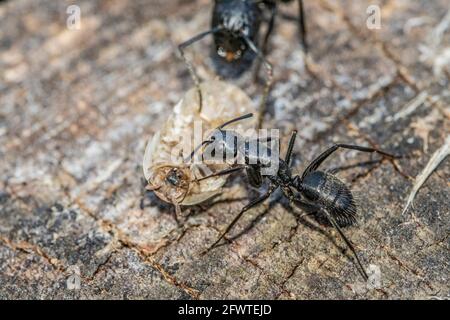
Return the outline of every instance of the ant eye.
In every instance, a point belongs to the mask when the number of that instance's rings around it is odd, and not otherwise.
[[[224,57],[226,56],[226,53],[223,47],[219,46],[217,49],[217,52],[219,56]]]

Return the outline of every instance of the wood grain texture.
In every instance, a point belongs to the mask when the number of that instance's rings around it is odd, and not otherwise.
[[[66,10],[74,1],[14,0],[0,3],[0,298],[187,298],[348,299],[449,298],[450,161],[443,162],[418,193],[414,207],[404,216],[401,212],[415,177],[444,141],[450,130],[449,64],[440,65],[450,48],[450,28],[435,38],[437,27],[444,25],[449,1],[379,1],[382,9],[382,29],[366,29],[366,7],[375,1],[305,1],[311,54],[306,63],[300,51],[295,23],[278,19],[268,58],[274,65],[274,83],[264,127],[281,129],[284,144],[294,128],[300,130],[295,149],[294,171],[299,173],[314,156],[336,141],[372,145],[407,156],[394,163],[356,152],[340,152],[326,163],[327,168],[341,168],[338,175],[352,186],[361,201],[358,225],[344,229],[366,265],[372,264],[381,270],[381,287],[367,289],[350,258],[343,254],[343,243],[330,227],[290,206],[276,194],[260,207],[250,210],[229,235],[232,242],[203,256],[199,255],[257,191],[247,187],[245,177],[233,176],[221,196],[199,206],[184,208],[188,216],[185,222],[177,225],[173,208],[144,190],[141,164],[146,142],[171,112],[173,106],[193,84],[186,68],[176,54],[176,44],[209,27],[211,5],[209,1],[105,0],[75,1],[81,7],[81,30],[68,30]],[[210,38],[187,50],[202,79],[215,78],[209,51]],[[261,86],[253,84],[251,72],[234,81],[256,100],[260,98]],[[79,271],[81,288],[69,291],[66,281]],[[286,12],[295,12],[295,3],[279,8]]]

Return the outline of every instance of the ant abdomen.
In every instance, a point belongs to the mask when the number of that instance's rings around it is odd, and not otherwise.
[[[339,225],[339,226],[344,227],[353,224],[356,220],[356,215],[357,209],[354,197],[351,191],[347,185],[332,174],[321,171],[313,171],[305,176],[302,181],[302,193],[305,197],[307,199],[325,208],[334,218]]]

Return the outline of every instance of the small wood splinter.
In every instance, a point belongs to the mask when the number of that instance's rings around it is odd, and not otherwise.
[[[435,152],[423,170],[416,178],[411,192],[406,203],[405,207],[402,212],[402,215],[406,213],[413,201],[417,193],[422,186],[428,178],[432,173],[439,165],[450,153],[450,135],[448,135],[443,146],[437,150]]]

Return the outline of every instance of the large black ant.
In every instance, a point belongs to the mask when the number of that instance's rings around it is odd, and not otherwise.
[[[210,148],[209,152],[214,151],[216,155],[228,153],[235,157],[242,156],[246,164],[233,166],[225,170],[214,173],[201,179],[206,179],[214,176],[225,175],[245,168],[250,185],[257,188],[262,186],[264,178],[269,181],[268,191],[252,201],[241,209],[241,210],[213,244],[204,252],[207,252],[217,246],[218,244],[231,229],[245,212],[266,200],[276,190],[280,188],[283,194],[292,203],[312,213],[322,213],[337,231],[354,256],[362,275],[367,281],[368,277],[353,246],[344,234],[340,227],[350,225],[356,221],[357,208],[354,197],[350,189],[340,180],[336,176],[329,172],[318,170],[323,161],[340,148],[356,150],[371,153],[375,152],[385,157],[396,158],[396,156],[374,148],[345,144],[335,144],[323,152],[310,163],[301,175],[292,175],[290,167],[291,158],[297,131],[293,131],[284,159],[278,158],[278,171],[272,175],[261,175],[261,169],[270,166],[271,156],[270,148],[264,145],[263,140],[255,140],[257,147],[250,148],[251,142],[248,138],[243,138],[233,130],[224,130],[222,125],[206,140],[192,152],[191,159],[201,146]],[[252,117],[251,113],[232,120],[227,123],[238,121]],[[265,141],[271,141],[269,136]]]
[[[235,64],[251,54],[252,60],[255,54],[263,63],[266,69],[267,75],[267,79],[262,98],[259,118],[258,122],[260,128],[268,94],[272,83],[273,73],[271,64],[265,57],[268,41],[273,30],[277,9],[277,1],[273,0],[215,0],[212,14],[211,29],[201,33],[182,43],[178,47],[181,56],[185,62],[196,86],[199,98],[199,108],[201,111],[202,105],[202,96],[200,88],[200,82],[191,64],[184,54],[184,49],[190,45],[200,40],[206,36],[212,34],[214,41],[216,57],[220,60],[228,64],[233,63]],[[298,20],[302,43],[305,53],[307,49],[306,30],[304,20],[303,4],[302,0],[298,0],[299,12]],[[264,36],[261,49],[258,48],[258,37],[260,26],[266,9],[270,11],[270,17],[265,35]],[[289,2],[293,0],[282,0],[282,2]],[[259,63],[257,69],[259,69]]]

